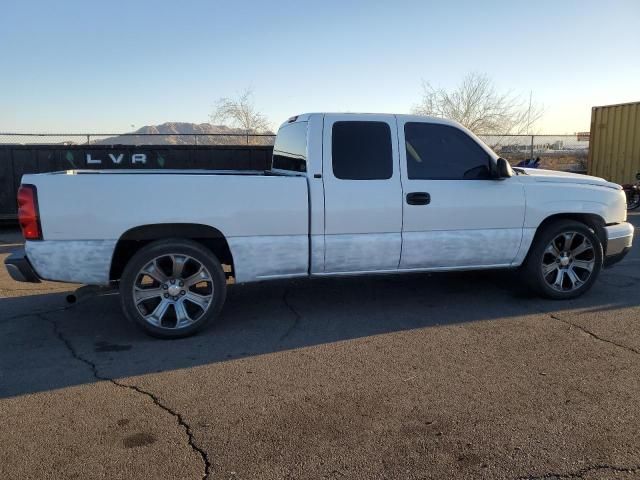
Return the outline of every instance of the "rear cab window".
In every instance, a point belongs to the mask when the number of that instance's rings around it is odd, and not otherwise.
[[[302,173],[307,171],[306,165],[307,131],[308,122],[303,121],[283,125],[278,131],[274,145],[272,161],[272,170],[276,170],[290,172]]]

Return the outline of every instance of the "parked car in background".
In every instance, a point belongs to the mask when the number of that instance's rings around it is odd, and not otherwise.
[[[622,185],[624,191],[626,196],[627,210],[632,210],[637,209],[640,205],[640,172],[636,174],[636,180],[637,180],[635,184],[626,184]]]
[[[592,287],[602,267],[620,261],[632,245],[633,228],[626,220],[626,198],[620,186],[595,177],[535,169],[514,169],[468,130],[454,122],[436,118],[383,114],[314,113],[292,117],[280,127],[274,147],[272,167],[269,171],[81,170],[23,176],[19,197],[19,219],[26,241],[24,254],[11,255],[5,263],[16,280],[35,281],[41,279],[101,285],[119,284],[123,311],[127,317],[154,336],[174,338],[192,334],[216,317],[223,305],[229,276],[239,283],[298,277],[507,268],[520,268],[525,281],[542,296],[561,300],[581,295]]]

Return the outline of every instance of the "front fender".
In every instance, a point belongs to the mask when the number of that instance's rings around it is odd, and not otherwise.
[[[525,190],[526,200],[526,206],[524,228],[536,228],[548,217],[560,214],[584,214],[595,215],[601,218],[605,224],[621,223],[626,221],[626,197],[623,190],[602,187],[565,183],[567,184],[543,185],[528,186]]]

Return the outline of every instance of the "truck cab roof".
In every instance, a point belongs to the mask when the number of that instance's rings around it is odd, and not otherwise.
[[[370,116],[372,121],[377,117],[386,117],[392,115],[399,119],[403,119],[407,121],[426,122],[435,123],[453,126],[460,128],[462,126],[457,122],[444,118],[429,116],[405,114],[380,113],[340,112],[311,112],[295,115],[291,117],[281,124],[279,128],[285,125],[292,123],[308,121],[312,116],[339,115],[347,116],[351,115],[356,116]]]

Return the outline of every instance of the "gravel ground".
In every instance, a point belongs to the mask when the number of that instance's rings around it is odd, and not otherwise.
[[[117,295],[91,295],[70,306],[64,299],[76,286],[55,283],[19,284],[0,269],[0,478],[206,478],[215,479],[328,478],[407,479],[429,478],[640,479],[640,247],[636,246],[622,263],[603,273],[590,294],[570,302],[551,302],[526,295],[510,272],[394,276],[294,281],[230,287],[227,304],[219,321],[196,337],[175,341],[152,340],[122,319]],[[0,261],[21,242],[18,234],[4,229],[0,234]],[[630,219],[640,228],[640,214]]]

